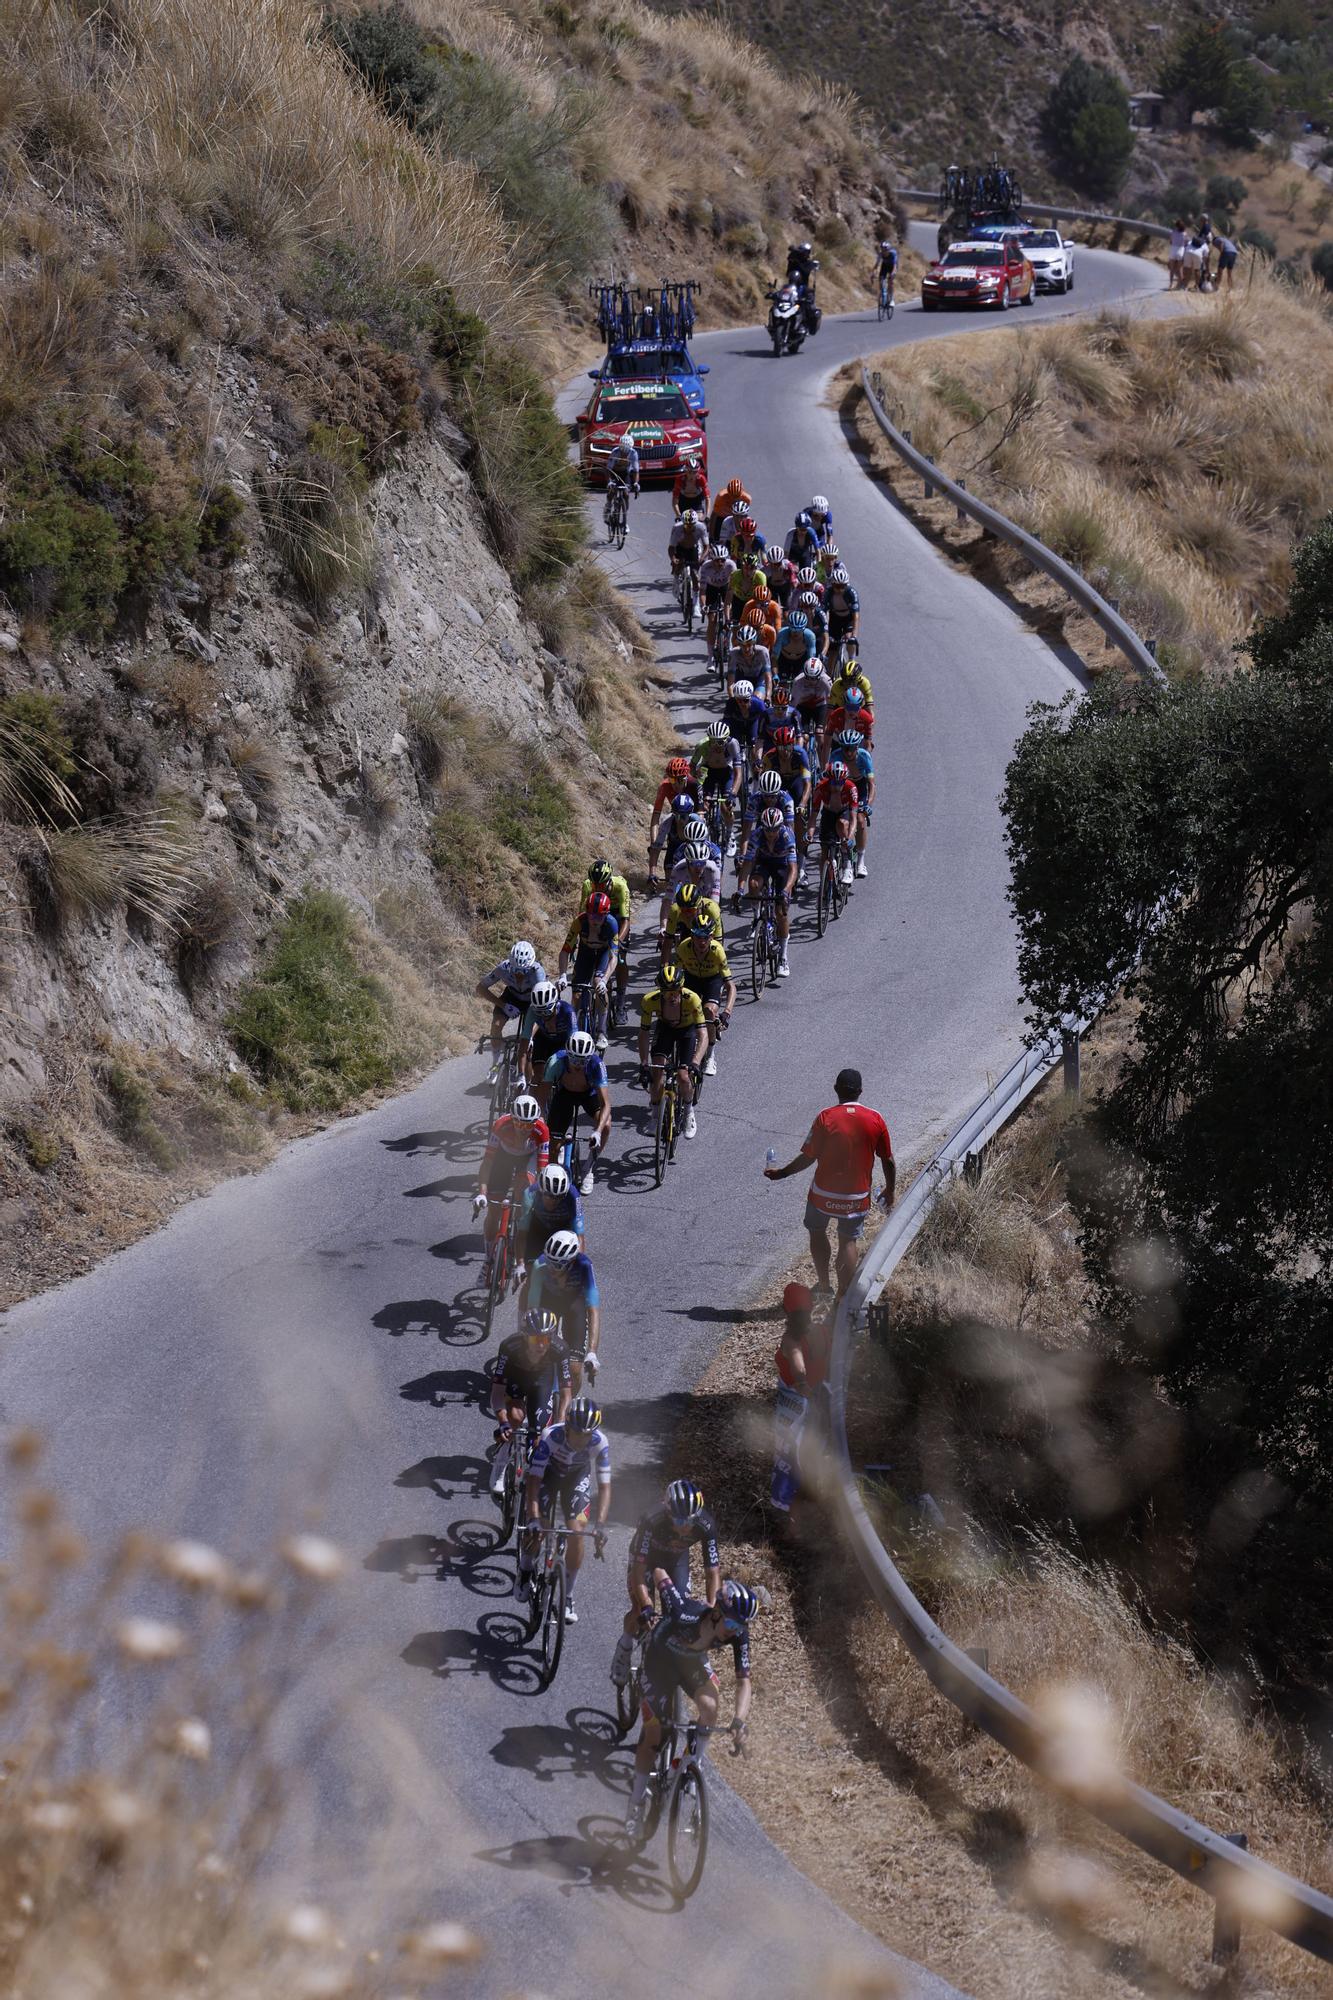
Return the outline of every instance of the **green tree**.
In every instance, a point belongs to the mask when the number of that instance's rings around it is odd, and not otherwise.
[[[1053,86],[1042,113],[1042,136],[1058,168],[1077,186],[1098,197],[1113,194],[1121,186],[1134,144],[1130,123],[1128,93],[1111,71],[1075,56]]]
[[[1245,62],[1237,62],[1232,67],[1225,92],[1215,109],[1214,130],[1226,144],[1250,149],[1256,145],[1259,130],[1268,125],[1272,111],[1270,93],[1261,74]]]
[[[1255,632],[1248,673],[1165,688],[1107,689],[1036,712],[1011,764],[1005,796],[1022,975],[1034,1028],[1044,1031],[1123,980],[1139,1007],[1130,1054],[1090,1120],[1091,1148],[1074,1179],[1086,1257],[1109,1321],[1177,1397],[1219,1482],[1257,1458],[1299,1490],[1333,1492],[1333,958],[1333,516],[1297,551],[1289,610]]]
[[[1193,23],[1182,30],[1168,49],[1157,83],[1162,94],[1176,103],[1187,118],[1197,111],[1216,108],[1226,96],[1234,64],[1240,59],[1240,48],[1231,32],[1223,23]]]

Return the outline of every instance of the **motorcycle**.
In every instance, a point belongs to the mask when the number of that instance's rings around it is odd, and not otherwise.
[[[780,357],[784,352],[792,354],[799,352],[807,333],[806,321],[797,287],[788,283],[767,294],[772,302],[767,325],[775,356]]]

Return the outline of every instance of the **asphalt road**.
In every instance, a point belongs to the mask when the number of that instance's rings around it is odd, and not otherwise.
[[[863,595],[864,657],[877,687],[879,793],[869,876],[822,945],[798,926],[791,981],[738,1011],[696,1140],[660,1192],[646,1170],[644,1108],[622,1048],[613,1066],[617,1130],[588,1224],[604,1300],[602,1397],[616,1453],[613,1559],[588,1577],[557,1685],[540,1696],[509,1610],[510,1555],[491,1558],[493,1511],[480,1488],[489,1427],[475,1406],[481,1347],[469,1206],[485,1113],[478,1059],[450,1061],[413,1092],[291,1148],[261,1174],[224,1185],[94,1272],[7,1315],[0,1361],[0,1415],[48,1433],[54,1481],[95,1541],[144,1522],[244,1550],[309,1520],[340,1541],[354,1560],[338,1618],[282,1709],[287,1754],[312,1772],[312,1801],[283,1859],[309,1863],[346,1922],[448,1913],[477,1927],[492,1947],[482,1972],[450,1992],[547,1991],[797,1995],[827,1988],[830,1959],[886,1958],[776,1851],[732,1794],[715,1784],[714,1846],[703,1886],[686,1912],[674,1906],[656,1850],[631,1865],[609,1840],[625,1809],[629,1756],[609,1742],[607,1667],[620,1613],[624,1533],[659,1482],[661,1456],[684,1397],[762,1279],[797,1243],[803,1189],[761,1181],[766,1147],[792,1152],[843,1062],[857,1062],[905,1160],[932,1144],[1013,1055],[1021,1030],[996,797],[1026,706],[1070,687],[1070,671],[986,589],[948,569],[861,474],[820,394],[824,375],[858,351],[955,330],[954,317],[902,309],[887,330],[870,314],[831,319],[799,357],[774,361],[759,329],[709,335],[712,478],[743,472],[764,527],[783,522],[817,489],[831,496],[837,538]],[[613,564],[676,674],[682,723],[707,719],[701,642],[683,642],[663,581],[668,502],[658,495],[634,506],[630,542]],[[1075,299],[1080,307],[1160,286],[1158,272],[1084,250]],[[1056,299],[1010,317],[1018,329],[1069,306]],[[113,1683],[101,1708],[112,1734],[125,1710]],[[912,1971],[914,1993],[947,1996],[944,1983]]]

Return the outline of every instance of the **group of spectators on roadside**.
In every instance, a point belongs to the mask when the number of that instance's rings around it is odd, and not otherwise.
[[[1207,213],[1202,213],[1193,225],[1178,217],[1173,225],[1168,257],[1168,290],[1231,291],[1238,252],[1237,243],[1227,234],[1214,228]]]

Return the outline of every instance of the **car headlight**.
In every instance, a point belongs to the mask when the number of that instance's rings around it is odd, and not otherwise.
[[[615,447],[611,445],[594,443],[591,442],[590,449],[593,455],[609,456]]]
[[[998,275],[994,273],[987,272],[978,274],[977,281],[981,286],[996,286],[1000,281]]]

